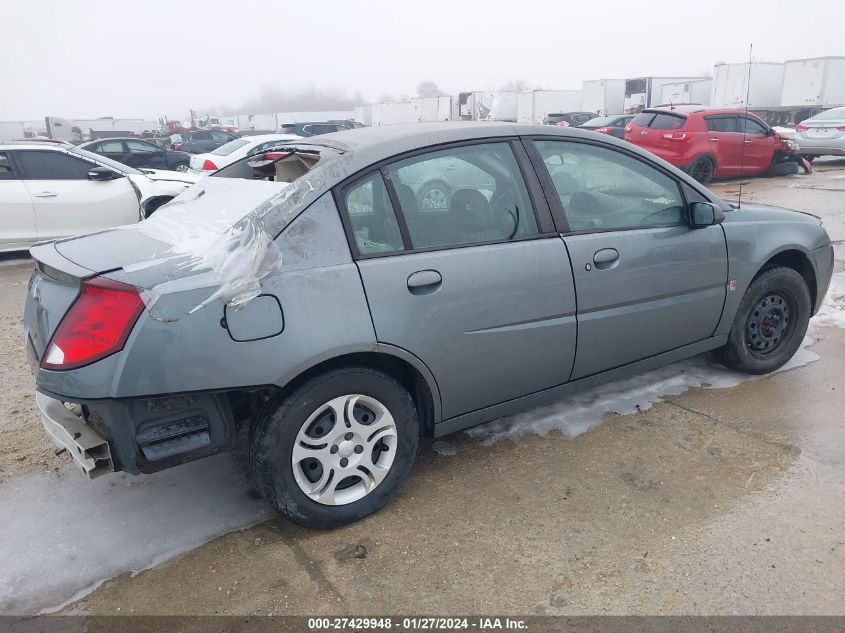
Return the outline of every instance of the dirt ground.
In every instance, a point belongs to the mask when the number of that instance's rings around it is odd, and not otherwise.
[[[417,614],[498,613],[531,614],[845,614],[845,348],[845,329],[819,329],[819,341],[810,348],[821,359],[804,366],[725,389],[693,389],[631,416],[606,415],[604,423],[573,439],[557,432],[486,445],[463,434],[448,438],[456,454],[443,456],[424,443],[411,478],[396,499],[378,514],[351,526],[327,532],[304,531],[277,518],[222,537],[149,570],[114,578],[63,612],[83,614]],[[0,368],[0,479],[67,466],[51,450],[37,421],[32,396],[33,382],[22,353],[21,314],[29,266],[7,264],[0,268],[0,348],[5,361]],[[743,186],[743,199],[807,210],[822,215],[834,241],[845,241],[845,160],[818,164],[814,176],[751,181]],[[735,197],[737,182],[712,187],[726,198]]]

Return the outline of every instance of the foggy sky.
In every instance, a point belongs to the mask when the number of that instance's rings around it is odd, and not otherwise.
[[[750,41],[758,62],[845,54],[845,2],[833,0],[662,2],[647,0],[584,2],[544,1],[376,0],[341,1],[165,0],[1,0],[0,14],[0,120],[37,119],[49,114],[79,119],[101,116],[186,119],[188,108],[202,110],[222,105],[235,107],[256,98],[264,88],[282,89],[326,88],[353,96],[357,90],[370,103],[385,93],[413,95],[419,82],[430,78],[448,93],[496,88],[510,80],[523,79],[541,88],[581,88],[581,80],[649,75],[700,75],[718,61],[747,61]]]

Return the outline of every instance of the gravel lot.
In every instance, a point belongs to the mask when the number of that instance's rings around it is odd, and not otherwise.
[[[845,614],[845,330],[841,329],[845,298],[841,289],[828,308],[832,315],[814,326],[814,342],[801,358],[801,366],[755,380],[743,380],[699,358],[618,387],[622,400],[599,391],[579,400],[576,418],[602,422],[577,424],[573,401],[511,421],[526,430],[542,415],[561,422],[543,437],[529,432],[461,434],[423,445],[414,474],[396,500],[378,514],[352,526],[328,532],[304,531],[274,517],[266,521],[251,501],[237,511],[214,492],[220,484],[197,464],[174,469],[160,484],[163,496],[139,496],[137,506],[97,516],[91,539],[60,553],[70,561],[93,555],[114,565],[89,566],[94,576],[60,588],[15,558],[19,576],[0,579],[0,612],[28,612],[64,605],[64,613],[226,614],[500,613],[529,614]],[[0,261],[0,377],[0,499],[14,499],[17,491],[37,490],[42,504],[69,504],[74,513],[55,515],[91,521],[99,495],[124,495],[138,480],[118,474],[74,505],[73,490],[91,485],[48,444],[34,410],[33,381],[24,356],[21,325],[29,262]],[[845,161],[818,161],[813,176],[753,180],[743,186],[743,199],[807,210],[822,215],[834,241],[845,243]],[[178,514],[182,485],[206,527],[220,522],[199,541],[174,545],[158,526],[157,505]],[[131,559],[115,537],[146,520],[150,529],[131,533],[136,542],[163,543],[145,562]],[[6,531],[36,528],[7,506],[2,509]],[[24,598],[13,591],[33,579],[44,589]],[[713,185],[724,198],[736,197],[737,182]],[[74,594],[115,575],[86,597],[66,604]],[[253,493],[246,484],[225,493],[248,499]],[[241,469],[238,455],[221,457],[225,468]],[[845,252],[838,248],[837,271],[845,272]],[[174,530],[192,531],[190,514]],[[702,381],[725,388],[697,388]]]

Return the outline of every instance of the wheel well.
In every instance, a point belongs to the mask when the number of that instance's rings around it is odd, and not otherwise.
[[[143,214],[145,218],[153,214],[155,211],[166,203],[173,199],[174,196],[166,195],[161,195],[159,196],[155,196],[144,201],[142,206],[143,208]]]
[[[420,426],[420,434],[424,436],[432,436],[434,428],[434,407],[432,394],[425,379],[416,368],[406,361],[388,354],[372,352],[362,352],[349,354],[329,359],[310,368],[288,383],[277,396],[283,398],[308,379],[329,370],[341,367],[356,366],[368,367],[382,371],[400,382],[408,391],[414,401],[418,413]]]
[[[759,276],[766,271],[776,267],[785,267],[790,268],[802,275],[806,282],[811,295],[811,307],[816,305],[817,291],[815,272],[811,263],[805,254],[797,250],[787,250],[779,253],[768,260],[758,272],[755,276],[755,278]]]

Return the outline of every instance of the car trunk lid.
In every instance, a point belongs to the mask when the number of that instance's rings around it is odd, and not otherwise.
[[[28,285],[28,292],[24,312],[24,326],[28,352],[35,370],[60,322],[79,294],[81,280],[96,274],[93,270],[83,267],[67,259],[58,252],[53,242],[34,246],[30,252],[36,264]]]

